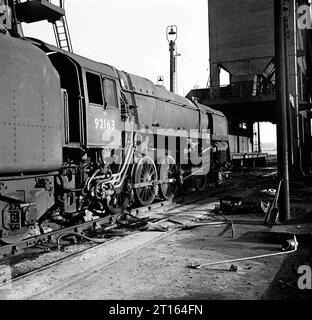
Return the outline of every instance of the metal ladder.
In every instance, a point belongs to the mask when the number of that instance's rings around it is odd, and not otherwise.
[[[61,49],[73,52],[71,40],[67,22],[65,14],[65,0],[11,0],[15,4],[15,8],[18,15],[18,19],[23,22],[30,23],[47,20],[48,22],[53,24],[53,27],[57,46]]]
[[[55,21],[53,24],[54,32],[56,40],[57,46],[61,49],[66,50],[70,52],[73,52],[73,50],[70,36],[67,21],[65,16],[63,16],[59,21]]]

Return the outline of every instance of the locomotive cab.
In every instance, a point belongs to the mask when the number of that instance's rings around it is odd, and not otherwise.
[[[64,161],[62,180],[60,191],[60,202],[64,203],[64,212],[73,213],[83,207],[83,194],[86,186],[89,192],[92,185],[91,180],[95,184],[101,180],[96,177],[108,177],[124,169],[123,162],[126,153],[124,136],[126,119],[123,108],[126,103],[122,97],[121,88],[117,72],[115,68],[59,49],[55,47],[36,40],[34,43],[44,50],[59,74],[63,93],[63,101],[65,125]],[[108,192],[103,185],[103,189],[99,187],[97,196],[103,201],[106,197]],[[105,212],[101,205],[96,206],[102,208],[98,211]],[[117,183],[122,178],[118,176],[116,179]],[[66,193],[61,189],[66,188]],[[89,183],[85,183],[89,179]]]
[[[86,94],[87,142],[88,147],[96,148],[103,147],[114,149],[122,147],[122,142],[121,135],[124,130],[124,124],[121,120],[120,103],[120,88],[118,79],[110,72],[109,75],[89,69],[84,69],[83,76]]]
[[[77,67],[73,61],[68,57],[59,53],[55,52],[48,55],[53,65],[58,72],[60,76],[61,83],[61,87],[63,91],[65,130],[65,142],[66,146],[78,147],[83,146],[84,137],[83,134],[83,125],[82,121],[83,117],[82,110],[82,89],[80,81],[79,71]]]
[[[66,111],[65,109],[66,133],[67,139],[65,147],[78,147],[83,149],[92,148],[101,148],[105,146],[112,148],[118,148],[122,147],[121,134],[124,130],[124,121],[122,121],[120,101],[121,101],[121,88],[116,70],[112,67],[104,64],[98,63],[83,57],[70,53],[62,51],[55,47],[41,43],[55,68],[58,72],[60,76],[62,89],[66,90],[68,101],[68,106]]]

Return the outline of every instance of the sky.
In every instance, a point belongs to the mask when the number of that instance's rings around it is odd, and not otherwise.
[[[73,46],[74,52],[94,60],[106,63],[122,70],[145,77],[156,83],[159,75],[164,77],[164,85],[169,89],[169,44],[166,38],[166,28],[170,25],[177,25],[178,31],[176,44],[177,50],[181,55],[177,59],[178,94],[184,96],[195,87],[206,88],[209,77],[209,50],[208,27],[208,9],[207,0],[65,0],[66,14]],[[35,24],[23,24],[25,35],[38,38],[54,45],[55,41],[52,25],[46,22],[41,22]],[[275,134],[275,128],[269,125],[264,125],[262,137],[263,142],[271,142]]]
[[[166,27],[170,25],[178,25],[177,51],[182,55],[178,59],[178,94],[185,95],[196,86],[206,87],[208,79],[209,56],[208,37],[208,11],[207,0],[65,0],[65,6],[74,52],[92,59],[112,65],[119,69],[145,77],[156,83],[158,76],[163,76],[165,80],[164,86],[169,87],[169,44],[166,38]],[[52,26],[45,22],[29,25],[24,24],[24,34],[38,37],[47,42],[55,44]]]

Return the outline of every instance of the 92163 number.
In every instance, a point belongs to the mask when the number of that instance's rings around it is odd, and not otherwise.
[[[115,121],[113,120],[109,120],[101,118],[95,118],[94,122],[95,124],[95,128],[101,130],[114,130],[115,128]]]

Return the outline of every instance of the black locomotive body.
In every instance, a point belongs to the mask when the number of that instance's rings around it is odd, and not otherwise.
[[[227,120],[222,113],[169,92],[163,87],[155,85],[149,80],[118,70],[111,66],[96,62],[33,39],[14,38],[7,34],[0,34],[0,103],[1,109],[0,132],[0,238],[3,243],[13,243],[31,236],[51,231],[51,226],[64,227],[82,220],[86,221],[120,213],[131,204],[150,205],[156,198],[169,199],[173,197],[179,185],[188,184],[191,180],[198,190],[203,190],[209,178],[216,178],[224,166],[230,161],[228,145]]]

